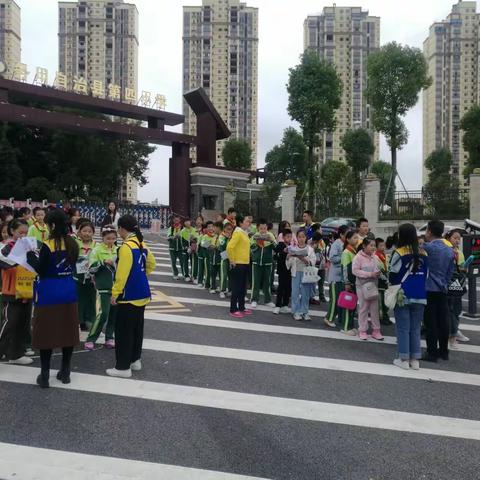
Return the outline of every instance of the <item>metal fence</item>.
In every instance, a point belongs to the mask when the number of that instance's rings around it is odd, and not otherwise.
[[[281,208],[278,206],[262,192],[252,192],[236,191],[234,206],[237,211],[242,214],[251,214],[256,222],[259,219],[266,219],[268,222],[277,223],[281,221]]]
[[[334,195],[328,195],[320,194],[317,200],[317,206],[315,214],[316,218],[338,217],[351,218],[357,218],[362,216],[364,211],[365,197],[363,192],[352,194],[341,193]]]
[[[379,206],[380,210],[379,217],[382,220],[426,220],[435,218],[455,220],[465,219],[469,214],[469,204],[470,202],[468,189],[456,189],[444,190],[441,192],[429,192],[424,189],[419,191],[398,191],[390,195],[384,205],[382,205],[385,197],[384,191],[380,193]]]

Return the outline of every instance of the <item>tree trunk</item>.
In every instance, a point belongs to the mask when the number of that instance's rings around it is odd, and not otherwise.
[[[315,186],[315,173],[316,169],[314,167],[314,156],[313,145],[310,143],[308,147],[307,172],[307,180],[308,202],[308,209],[312,211],[316,210],[315,209],[315,192],[314,194]]]
[[[396,208],[395,199],[395,188],[397,172],[397,148],[392,146],[391,151],[391,159],[392,171],[388,185],[385,194],[384,193],[383,205],[388,204],[388,199],[390,198],[392,199],[391,206],[391,213],[395,213]]]

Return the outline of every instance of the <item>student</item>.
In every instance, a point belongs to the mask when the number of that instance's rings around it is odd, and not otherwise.
[[[462,306],[462,296],[449,296],[447,298],[449,310],[450,328],[449,349],[458,349],[457,340],[468,342],[469,338],[463,335],[458,328],[459,324],[459,319],[463,309]],[[466,269],[464,269],[465,257],[460,247],[462,242],[462,236],[459,230],[453,229],[445,235],[445,243],[453,249],[455,261],[455,270],[458,274]]]
[[[48,239],[48,228],[45,222],[45,218],[46,214],[45,209],[40,207],[33,208],[33,222],[28,231],[28,236],[36,238],[39,241],[43,243]]]
[[[89,258],[92,251],[95,247],[96,243],[93,239],[95,229],[92,223],[87,220],[79,220],[77,232],[77,240],[79,247],[79,254],[74,275],[74,278],[77,283],[78,307],[79,313],[80,327],[82,331],[88,331],[91,327],[95,320],[96,314],[96,291],[89,270]]]
[[[391,325],[392,323],[390,319],[389,310],[385,303],[385,293],[388,288],[388,272],[389,268],[388,263],[388,259],[386,253],[386,243],[382,238],[378,238],[375,240],[376,244],[376,250],[375,255],[380,272],[380,276],[378,280],[379,298],[378,296],[380,320],[381,325]]]
[[[199,240],[203,233],[204,224],[204,220],[202,216],[198,216],[195,222],[195,232],[191,240],[191,256],[192,276],[194,285],[199,283],[198,279],[199,261],[198,263]]]
[[[200,239],[200,243],[201,251],[199,251],[199,261],[203,262],[199,265],[199,277],[201,276],[204,280],[203,284],[200,284],[201,288],[206,288],[204,289],[210,290],[211,284],[211,256],[215,246],[216,237],[215,232],[215,227],[213,221],[207,221],[205,225],[206,225],[205,232]]]
[[[30,227],[33,223],[32,216],[32,212],[30,208],[28,207],[23,207],[19,209],[17,213],[16,218],[26,221],[28,226]]]
[[[284,220],[282,220],[279,225],[277,239],[277,243],[284,242],[283,236],[283,232],[286,230],[290,230],[292,233],[291,239],[291,243],[292,245],[296,245],[296,237],[294,233],[293,232],[291,225],[288,221]]]
[[[243,318],[247,315],[252,315],[252,311],[245,308],[245,299],[247,288],[247,278],[250,262],[250,241],[247,232],[250,225],[248,220],[244,219],[241,215],[237,215],[236,220],[237,226],[233,232],[232,237],[227,246],[227,256],[230,263],[230,279],[231,289],[230,316],[237,318]]]
[[[8,233],[8,223],[4,223],[0,225],[1,236],[0,241],[0,249],[1,249],[7,244],[10,237]],[[4,310],[2,290],[2,275],[0,275],[0,324],[1,326],[3,321],[4,315]]]
[[[426,281],[427,299],[427,304],[425,316],[427,351],[422,360],[436,362],[438,358],[449,360],[448,344],[449,334],[449,327],[447,293],[449,283],[452,277],[455,265],[453,250],[445,244],[442,238],[444,231],[444,223],[435,219],[428,223],[424,248],[428,255],[429,274]]]
[[[11,265],[7,263],[0,262],[2,281],[2,296],[4,312],[4,320],[0,330],[0,359],[4,354],[9,364],[30,365],[34,361],[25,355],[30,336],[30,324],[32,312],[33,286],[35,275],[20,265]],[[20,219],[15,219],[8,222],[8,234],[10,238],[1,250],[2,256],[7,257],[19,239],[25,237],[28,231],[28,224],[26,220]]]
[[[347,232],[350,230],[347,225],[341,225],[338,230],[338,237],[332,244],[328,256],[330,267],[328,271],[329,295],[329,307],[324,322],[329,328],[336,328],[336,321],[339,325],[341,322],[342,310],[338,305],[338,301],[340,294],[344,289],[344,284],[342,270],[342,265],[341,261]]]
[[[309,210],[305,210],[303,214],[303,219],[304,223],[300,227],[305,230],[307,238],[308,241],[312,239],[313,238],[313,234],[314,232],[312,226],[314,224],[313,219],[313,212]]]
[[[306,230],[302,229],[297,232],[297,237],[298,245],[294,248],[295,254],[290,249],[287,256],[286,265],[291,272],[292,282],[292,298],[291,296],[293,318],[298,321],[304,320],[311,321],[309,313],[309,301],[315,288],[315,283],[302,283],[304,272],[306,266],[315,266],[316,260],[315,254],[312,247],[307,244]]]
[[[272,264],[270,279],[270,292],[272,293],[276,293],[275,278],[276,264],[277,260],[276,256],[275,251],[273,251]],[[270,233],[275,240],[275,246],[277,242],[277,239],[273,231],[273,227],[274,227],[272,222],[268,222],[267,227],[268,232]]]
[[[115,367],[106,371],[107,375],[115,377],[128,378],[132,376],[132,370],[137,371],[142,369],[141,356],[142,352],[144,325],[144,314],[146,305],[151,302],[151,292],[147,276],[154,270],[156,265],[154,256],[144,243],[142,234],[138,226],[137,220],[131,215],[123,215],[118,222],[118,233],[124,241],[118,252],[118,261],[112,293],[111,303],[118,306],[115,327],[115,343],[116,363]]]
[[[116,267],[118,248],[115,244],[117,240],[117,233],[113,225],[105,225],[102,230],[102,243],[98,244],[91,252],[89,258],[89,271],[94,280],[94,284],[100,300],[100,310],[96,317],[95,321],[91,327],[87,338],[84,345],[84,350],[93,350],[95,345],[104,327],[106,328],[105,333],[105,348],[110,349],[115,348],[114,334],[115,328],[115,321],[116,307],[110,305],[112,290]]]
[[[220,237],[222,234],[223,226],[222,222],[214,222],[214,231],[215,235],[212,247],[209,252],[210,283],[210,294],[220,293],[217,290],[217,280],[219,280],[222,260],[221,256],[220,247]],[[228,225],[232,228],[230,224],[226,224]]]
[[[369,223],[367,219],[365,218],[361,218],[356,221],[356,227],[359,239],[359,246],[364,239],[368,236],[370,232]]]
[[[182,271],[183,271],[182,253],[183,251],[181,235],[182,225],[180,216],[175,215],[172,219],[172,223],[168,231],[167,239],[168,239],[169,248],[172,270],[174,280],[178,280],[179,276],[179,272],[177,266],[177,259],[180,264]]]
[[[107,206],[105,217],[103,219],[101,225],[102,228],[106,226],[113,226],[115,230],[118,226],[118,221],[120,217],[120,215],[117,209],[115,202],[111,201],[110,201]]]
[[[247,214],[246,216],[245,214],[245,219],[248,221],[250,226],[249,227],[247,232],[249,237],[251,238],[256,232],[257,234],[257,228],[254,222],[253,216],[251,214]]]
[[[215,223],[219,222],[222,223],[222,227],[223,227],[223,223],[227,216],[225,213],[220,213],[218,214],[217,214],[215,219]]]
[[[260,290],[263,290],[265,305],[271,307],[275,307],[271,300],[271,275],[273,260],[273,255],[275,244],[275,236],[270,232],[268,232],[268,224],[266,220],[260,219],[257,224],[257,232],[251,239],[252,276],[252,285],[251,308],[257,308],[260,297]]]
[[[358,233],[351,230],[345,235],[345,243],[341,258],[343,281],[345,286],[344,290],[357,294],[356,289],[356,278],[352,273],[353,260],[357,252],[356,247],[359,243]],[[342,309],[342,333],[351,336],[356,336],[357,332],[354,328],[354,320],[355,312],[344,308]]]
[[[291,273],[289,269],[287,269],[286,263],[288,252],[288,247],[292,245],[292,231],[285,228],[282,232],[282,241],[277,243],[275,250],[277,257],[278,289],[277,287],[276,305],[273,311],[274,314],[286,313],[290,313],[289,304],[290,302],[292,286]]]
[[[198,276],[198,280],[197,284],[198,284],[200,288],[204,288],[206,277],[206,270],[205,263],[208,256],[208,248],[203,247],[202,244],[203,238],[207,231],[207,221],[203,226],[203,227],[200,233],[198,234],[197,243]]]
[[[376,241],[367,237],[363,239],[361,250],[355,257],[352,264],[352,272],[356,279],[356,291],[358,296],[359,306],[359,313],[358,317],[359,329],[359,338],[363,340],[368,340],[368,324],[370,320],[372,327],[372,338],[380,341],[384,340],[380,328],[378,296],[370,299],[366,297],[364,289],[368,286],[372,289],[378,291],[378,279],[381,273],[375,256],[376,246]]]
[[[184,276],[185,282],[191,282],[192,280],[190,273],[190,269],[189,265],[190,261],[192,241],[196,237],[196,232],[194,227],[192,227],[190,218],[186,218],[183,223],[183,227],[180,233],[181,240],[182,246],[182,269]]]
[[[235,229],[237,223],[236,222],[236,218],[237,214],[235,208],[232,207],[228,209],[227,215],[224,221],[224,226],[226,223],[230,223]]]
[[[401,289],[401,300],[397,302],[394,310],[397,341],[398,358],[394,359],[393,363],[400,368],[407,370],[411,368],[417,371],[420,367],[419,362],[421,355],[421,326],[427,301],[426,284],[426,279],[428,275],[428,258],[419,248],[416,228],[411,224],[400,224],[395,250],[392,254],[389,267],[389,282],[391,286],[400,285]]]
[[[318,268],[318,274],[320,278],[318,285],[319,294],[318,298],[320,302],[326,303],[326,300],[324,291],[324,287],[326,275],[326,245],[322,237],[321,229],[314,232],[312,239],[312,246],[314,250],[317,260],[316,265]]]
[[[220,298],[224,299],[228,295],[229,289],[229,273],[230,267],[228,258],[227,253],[227,249],[228,243],[231,238],[233,232],[233,228],[231,224],[226,224],[223,229],[223,233],[220,235],[219,242],[219,250],[221,259],[220,272]]]
[[[69,221],[69,234],[73,236],[76,236],[77,228],[77,224],[81,216],[80,210],[76,208],[69,208],[67,213]]]

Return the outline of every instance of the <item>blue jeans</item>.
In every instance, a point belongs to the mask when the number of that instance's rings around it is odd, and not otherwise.
[[[423,318],[425,306],[422,304],[413,303],[402,307],[397,306],[394,310],[394,314],[396,323],[397,347],[400,360],[419,359],[422,357],[421,350],[421,325]]]
[[[298,314],[303,315],[308,314],[309,308],[309,301],[315,289],[315,283],[307,284],[302,283],[303,276],[303,272],[296,272],[296,276],[292,278],[292,295],[291,299],[292,311],[293,314]]]

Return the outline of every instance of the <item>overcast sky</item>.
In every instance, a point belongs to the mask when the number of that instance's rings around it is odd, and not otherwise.
[[[292,124],[286,111],[287,103],[286,83],[288,78],[288,69],[296,64],[303,48],[303,22],[307,15],[320,12],[325,7],[333,4],[317,0],[247,0],[248,4],[259,8],[259,152],[259,166],[263,166],[265,154],[280,141],[283,130]],[[140,18],[140,36],[139,89],[166,94],[167,100],[167,110],[181,113],[182,77],[182,5],[200,5],[202,0],[132,0],[138,7]],[[359,6],[369,10],[370,14],[381,17],[381,44],[394,41],[421,48],[431,23],[446,18],[456,0],[365,0],[349,1],[337,0],[337,6]],[[16,0],[22,10],[22,59],[32,73],[36,66],[48,67],[52,81],[58,66],[57,49],[57,23],[58,9],[56,0]],[[399,153],[399,172],[407,187],[412,189],[421,187],[422,143],[422,123],[421,102],[405,118],[410,133],[409,144]],[[158,198],[160,202],[168,203],[168,166],[169,148],[159,147],[150,159],[149,184],[140,190],[139,198],[145,202]],[[388,161],[389,153],[386,144],[382,141],[381,158]]]

